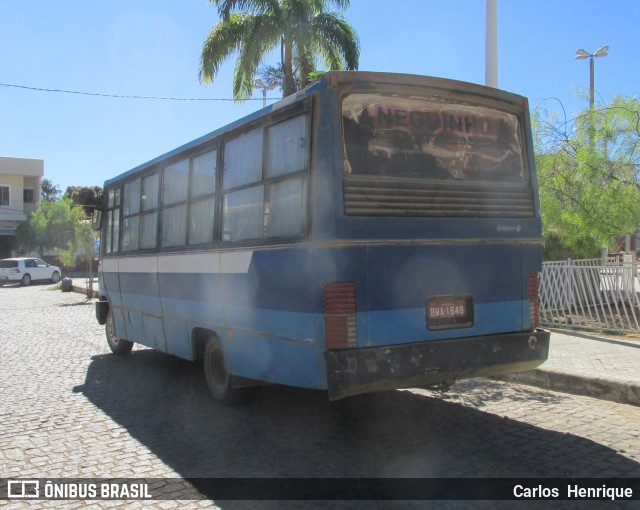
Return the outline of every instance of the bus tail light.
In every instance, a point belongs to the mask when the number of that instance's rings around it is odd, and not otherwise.
[[[351,282],[333,282],[324,285],[324,296],[325,336],[327,349],[343,349],[355,347],[357,342],[356,315],[356,292],[355,283]]]
[[[539,273],[530,273],[528,280],[530,319],[531,324],[533,329],[539,328],[540,324],[539,293]]]

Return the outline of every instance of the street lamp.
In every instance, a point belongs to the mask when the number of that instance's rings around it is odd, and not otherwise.
[[[608,54],[609,46],[605,45],[592,54],[583,49],[577,49],[575,59],[581,60],[589,58],[590,60],[590,108],[593,109],[594,107],[594,58],[603,57]]]
[[[254,88],[258,89],[262,89],[263,95],[263,108],[267,107],[266,106],[266,102],[267,98],[266,99],[267,90],[272,90],[278,85],[277,83],[273,83],[269,85],[267,85],[260,79],[256,79],[254,83]]]

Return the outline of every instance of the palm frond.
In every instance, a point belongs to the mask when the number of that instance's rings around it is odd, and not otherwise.
[[[225,20],[230,17],[232,12],[240,13],[261,14],[272,14],[279,15],[280,11],[280,2],[277,0],[209,0],[218,7],[218,13],[221,19]]]
[[[233,85],[234,97],[239,101],[252,96],[255,76],[265,55],[280,44],[281,50],[281,60],[279,67],[282,77],[280,81],[284,94],[288,95],[309,82],[309,73],[316,70],[316,59],[319,54],[328,69],[357,69],[360,51],[358,39],[354,30],[338,12],[326,12],[328,6],[344,10],[350,5],[349,0],[209,0],[217,6],[221,20],[209,33],[203,45],[200,70],[200,80],[205,83],[212,82],[222,63],[229,56],[237,54]]]
[[[251,98],[258,68],[264,56],[277,46],[280,42],[281,27],[276,19],[269,15],[254,15],[247,27],[248,36],[240,47],[235,69],[233,90],[234,98],[241,100]]]
[[[360,48],[359,41],[354,29],[342,16],[336,13],[322,13],[314,18],[314,25],[312,31],[314,35],[314,46],[321,55],[325,64],[331,70],[343,69],[352,70],[357,69],[359,64]]]
[[[203,44],[201,55],[199,77],[201,82],[207,83],[211,83],[217,73],[222,62],[230,55],[237,51],[241,44],[245,33],[245,29],[249,15],[234,15],[229,20],[219,22],[209,33]]]

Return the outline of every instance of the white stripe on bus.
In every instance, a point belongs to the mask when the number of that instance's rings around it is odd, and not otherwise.
[[[157,254],[126,257],[108,258],[102,259],[102,272],[139,273],[183,273],[244,274],[248,272],[254,251],[235,251],[223,253],[206,252],[200,253],[168,254]]]

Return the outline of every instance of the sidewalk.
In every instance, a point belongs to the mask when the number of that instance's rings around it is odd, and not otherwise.
[[[502,380],[535,386],[550,390],[588,396],[601,399],[640,406],[640,338],[632,339],[605,337],[595,333],[584,333],[562,330],[552,330],[548,361],[536,369],[500,377]],[[77,277],[73,279],[73,291],[87,295],[87,278]],[[93,287],[93,296],[98,298],[98,281],[95,277]]]
[[[594,333],[583,333],[561,330],[552,330],[548,361],[534,370],[501,377],[502,380],[526,384],[557,391],[589,396],[601,399],[640,406],[640,339],[625,339],[625,337],[607,337]]]
[[[86,276],[82,276],[76,277],[72,276],[71,278],[73,286],[72,287],[73,292],[74,292],[86,295],[89,294],[87,290],[89,285],[88,279]],[[99,294],[99,285],[97,275],[93,280],[92,290],[93,290],[91,298],[98,298]]]

